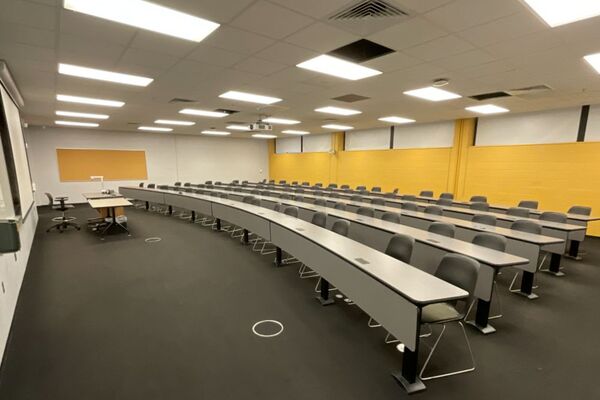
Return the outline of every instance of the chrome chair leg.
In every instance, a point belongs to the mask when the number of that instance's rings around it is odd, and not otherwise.
[[[315,286],[315,291],[316,293],[320,293],[320,284],[322,279],[319,275],[319,278]],[[338,290],[336,288],[330,285],[329,292]]]
[[[371,317],[370,317],[367,325],[371,328],[377,328],[382,326],[382,325],[378,323]],[[386,338],[387,340],[387,335]],[[388,334],[389,336],[389,333]]]
[[[476,367],[474,357],[470,343],[465,329],[462,321],[457,321],[461,328],[469,351],[472,366],[468,368],[436,375],[429,376],[425,376],[425,371],[437,347],[443,336],[446,329],[446,324],[442,324],[442,330],[440,334],[436,340],[420,372],[419,376],[421,380],[429,380],[452,376],[456,375],[470,372],[474,371]]]
[[[320,275],[318,274],[303,263],[302,263],[300,267],[298,272],[301,279],[306,279],[310,278],[317,277]]]

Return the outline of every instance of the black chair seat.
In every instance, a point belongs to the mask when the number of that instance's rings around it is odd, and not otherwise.
[[[440,323],[450,321],[458,320],[462,318],[462,316],[457,310],[454,306],[448,303],[437,303],[435,304],[427,305],[422,309],[421,322],[424,323]]]

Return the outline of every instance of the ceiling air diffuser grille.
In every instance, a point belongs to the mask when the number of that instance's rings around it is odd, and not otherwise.
[[[408,13],[405,12],[383,0],[366,0],[344,9],[329,17],[330,20],[353,20],[365,18],[397,17],[398,16],[408,16]]]

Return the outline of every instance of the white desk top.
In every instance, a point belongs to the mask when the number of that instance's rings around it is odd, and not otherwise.
[[[125,199],[121,197],[117,198],[95,199],[87,200],[92,208],[97,209],[102,208],[106,208],[123,207],[132,206],[132,203]]]

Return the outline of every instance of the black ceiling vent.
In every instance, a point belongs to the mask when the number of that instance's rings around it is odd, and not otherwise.
[[[213,111],[226,113],[229,114],[234,114],[240,112],[237,110],[226,109],[220,108],[218,108]]]
[[[358,63],[364,62],[394,52],[394,50],[366,39],[361,39],[331,51],[327,54],[334,56],[353,62]]]
[[[344,95],[332,98],[332,100],[335,100],[350,103],[370,99],[370,98],[365,96],[354,94],[346,94],[348,95]]]
[[[503,91],[499,91],[497,92],[493,92],[469,96],[472,99],[480,101],[492,99],[496,98],[507,97],[511,96],[512,95],[508,93]]]
[[[378,18],[387,17],[408,16],[408,14],[400,9],[385,1],[381,0],[363,0],[356,4],[341,10],[329,17],[330,20],[353,20],[365,18]]]
[[[174,98],[170,100],[169,99],[169,103],[193,103],[197,101],[195,100],[187,99],[183,98]]]

